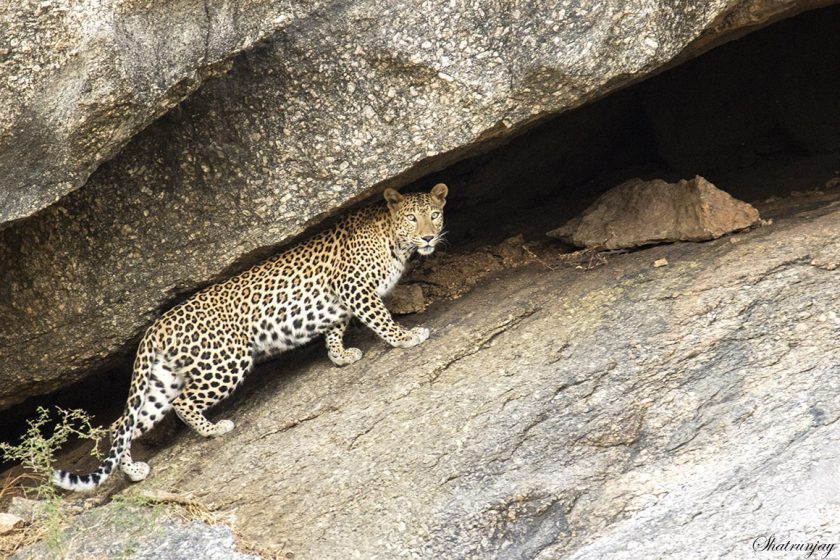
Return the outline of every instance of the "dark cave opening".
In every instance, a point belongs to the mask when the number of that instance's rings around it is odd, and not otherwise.
[[[492,152],[456,164],[411,186],[418,189],[442,180],[451,185],[451,214],[469,218],[450,223],[452,238],[469,247],[496,242],[522,231],[534,239],[581,212],[601,193],[629,178],[676,180],[701,175],[726,192],[753,204],[771,197],[822,188],[840,173],[840,42],[840,5],[803,13],[716,48],[703,55],[597,101],[544,122]]]
[[[422,190],[441,180],[451,186],[447,211],[452,251],[469,251],[522,233],[526,239],[537,239],[582,211],[601,193],[631,177],[677,179],[702,175],[723,190],[758,207],[770,197],[783,197],[795,192],[838,187],[840,169],[840,5],[798,15],[718,47],[697,58],[582,107],[542,122],[488,153],[459,162],[407,186],[405,190]],[[88,409],[99,424],[108,424],[121,412],[128,387],[132,355],[116,360],[117,366],[56,393],[35,397],[0,413],[0,441],[16,442],[38,405]],[[257,374],[232,402],[245,398],[265,381]],[[296,359],[317,359],[318,352],[311,346],[295,352]],[[171,433],[174,415],[162,430]]]

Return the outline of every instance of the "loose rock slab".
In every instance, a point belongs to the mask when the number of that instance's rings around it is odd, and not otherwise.
[[[428,303],[425,301],[422,288],[416,284],[399,284],[385,299],[386,305],[392,314],[403,315],[423,312],[428,307]]]
[[[625,182],[599,197],[583,214],[557,229],[550,231],[548,235],[579,247],[613,250],[677,241],[703,241],[717,238],[727,233],[744,229],[758,223],[760,219],[759,212],[750,204],[737,200],[702,177],[670,184],[660,179],[646,181],[636,178]]]
[[[24,520],[18,516],[10,513],[0,512],[0,535],[5,534],[19,527],[23,526]]]

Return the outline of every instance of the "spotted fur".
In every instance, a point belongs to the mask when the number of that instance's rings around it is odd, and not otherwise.
[[[68,490],[89,490],[98,486],[112,473],[117,463],[132,481],[142,480],[150,473],[148,464],[131,460],[130,442],[150,430],[170,409],[202,436],[213,437],[228,433],[235,425],[229,420],[210,423],[203,412],[231,394],[260,356],[276,354],[303,344],[320,335],[324,334],[329,357],[338,366],[350,365],[362,357],[361,349],[344,347],[343,335],[349,321],[354,315],[391,346],[408,348],[421,343],[429,337],[429,329],[418,327],[408,330],[395,323],[381,298],[395,286],[404,271],[408,259],[415,251],[424,255],[432,253],[441,238],[445,200],[448,188],[440,183],[428,193],[404,195],[387,188],[384,202],[352,213],[330,229],[218,285],[207,288],[166,313],[149,328],[140,342],[125,412],[113,426],[111,452],[95,472],[83,476],[56,470],[53,483]]]

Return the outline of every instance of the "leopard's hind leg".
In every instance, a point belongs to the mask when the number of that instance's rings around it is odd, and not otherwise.
[[[140,437],[160,422],[171,408],[173,402],[181,392],[184,386],[184,375],[179,372],[179,368],[164,359],[160,359],[153,364],[144,395],[142,405],[137,415],[137,420],[131,438],[120,461],[120,469],[133,481],[139,481],[146,478],[150,470],[149,464],[143,462],[136,462],[132,460],[130,448],[131,441]]]
[[[214,437],[222,435],[232,430],[234,426],[233,421],[227,419],[212,423],[204,415],[205,411],[230,395],[251,369],[253,364],[253,357],[250,349],[244,340],[229,341],[215,358],[192,365],[186,387],[173,403],[176,412],[181,419],[203,437]]]

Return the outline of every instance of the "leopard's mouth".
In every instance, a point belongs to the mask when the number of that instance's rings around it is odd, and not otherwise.
[[[418,253],[425,256],[430,254],[434,252],[435,248],[434,246],[430,245],[425,245],[427,246],[418,247],[417,249]]]

